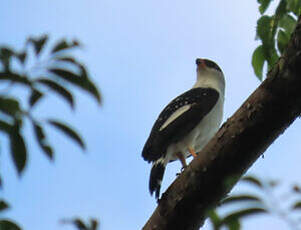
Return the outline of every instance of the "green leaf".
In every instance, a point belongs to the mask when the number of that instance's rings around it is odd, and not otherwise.
[[[88,74],[85,67],[82,65],[80,65],[81,73],[81,77],[85,79],[86,79],[85,88],[85,89],[93,95],[98,102],[99,103],[101,103],[101,99],[100,94],[96,86],[90,79],[88,76]]]
[[[25,167],[27,158],[27,153],[25,143],[23,138],[19,132],[19,129],[15,128],[14,129],[10,135],[10,149],[14,164],[16,168],[19,175],[22,173]]]
[[[24,64],[27,56],[27,53],[25,52],[21,52],[15,55],[15,57],[22,63],[20,64]]]
[[[21,228],[15,223],[9,220],[1,219],[0,220],[0,230],[21,230]]]
[[[267,58],[268,66],[268,70],[271,70],[276,63],[279,58],[279,57],[276,50],[274,46],[273,47],[270,51],[270,55],[268,59]]]
[[[79,65],[79,64],[74,58],[70,57],[56,57],[55,60],[57,61],[71,63],[72,64]]]
[[[228,215],[223,219],[223,223],[228,223],[232,221],[234,221],[238,219],[252,215],[257,214],[267,213],[267,210],[266,210],[262,208],[248,208],[250,209],[239,210]]]
[[[231,203],[236,202],[242,202],[240,201],[247,202],[251,201],[258,202],[262,202],[261,199],[255,196],[250,195],[246,194],[242,194],[244,195],[235,195],[237,196],[233,195],[228,197],[221,202],[223,204]]]
[[[287,13],[287,0],[281,0],[276,9],[275,16],[279,19],[284,15]]]
[[[226,226],[227,224],[229,230],[240,230],[241,228],[241,227],[240,223],[238,219],[232,219],[232,220],[226,223]]]
[[[54,68],[52,68],[48,71],[63,79],[69,82],[78,86],[82,86],[84,79],[81,79],[80,75],[69,71],[64,69]]]
[[[273,16],[269,16],[265,15],[261,17],[260,17],[257,22],[257,26],[256,31],[257,37],[261,39],[262,43],[267,43],[267,45],[272,46],[271,42],[273,41],[274,31],[273,31],[275,24],[275,19]]]
[[[53,48],[51,52],[53,53],[64,50],[72,48],[77,47],[79,46],[79,42],[75,40],[74,40],[70,43],[69,44],[66,40],[62,40],[58,42]]]
[[[257,24],[256,33],[258,37],[259,38],[263,41],[269,41],[270,39],[270,35],[272,30],[273,22],[273,18],[270,16],[264,15],[258,19]]]
[[[297,209],[301,209],[301,201],[297,201],[292,208],[292,209],[296,210]]]
[[[63,41],[58,42],[54,47],[51,52],[53,53],[61,50],[66,49],[70,46],[68,44],[65,40],[61,40]]]
[[[65,224],[70,224],[74,225],[77,229],[78,230],[97,230],[98,225],[98,221],[94,219],[91,219],[89,225],[84,223],[80,218],[74,218],[76,219],[67,220],[69,219],[63,220],[62,219],[62,223]]]
[[[262,189],[263,187],[263,185],[260,181],[260,180],[253,176],[246,176],[242,178],[241,181],[244,181],[256,186]]]
[[[301,194],[301,189],[299,185],[295,184],[292,188],[293,192]]]
[[[33,44],[35,51],[36,55],[39,55],[40,52],[46,43],[48,39],[48,36],[46,35],[44,35],[36,39],[34,38],[29,38],[27,42],[28,43],[29,43]]]
[[[271,69],[274,65],[278,59],[278,56],[275,47],[275,41],[276,25],[276,21],[275,17],[266,16],[262,16],[257,22],[257,36],[262,42],[263,51],[265,59],[268,63],[268,69]]]
[[[32,108],[43,96],[43,93],[35,89],[34,89],[31,94],[29,99],[29,103]]]
[[[295,16],[299,17],[297,16],[301,15],[301,1],[299,0],[289,0],[287,3],[287,7],[289,11],[293,12],[295,15]]]
[[[40,125],[35,122],[33,122],[33,126],[35,134],[36,137],[39,145],[46,155],[50,160],[53,160],[53,151],[50,145],[48,144],[47,143],[45,134],[43,129]]]
[[[72,109],[74,108],[74,102],[72,94],[65,88],[57,83],[51,80],[44,78],[39,78],[34,81],[37,82],[41,84],[46,86],[51,89],[55,92],[59,94],[61,96],[69,103]]]
[[[9,208],[9,205],[7,204],[8,203],[3,200],[0,200],[0,212],[1,212]]]
[[[97,220],[93,219],[89,222],[91,222],[91,230],[97,230],[98,226],[99,225]]]
[[[29,86],[31,86],[31,82],[26,76],[22,76],[14,73],[6,73],[0,72],[0,80],[6,80],[10,81],[14,83],[18,83],[23,84]]]
[[[88,229],[84,223],[83,222],[83,221],[77,218],[73,220],[73,224],[79,229],[77,230],[88,230]]]
[[[11,56],[15,55],[14,54],[14,51],[11,49],[7,47],[0,47],[0,61],[2,62],[4,69],[5,72],[9,72],[10,70],[10,64]]]
[[[0,61],[1,61],[4,68],[4,72],[10,72],[10,65],[11,57],[15,54],[13,50],[7,47],[0,47]]]
[[[211,221],[214,228],[214,230],[219,229],[220,223],[221,225],[221,220],[216,211],[212,209],[208,212],[208,216],[210,220]]]
[[[294,30],[296,26],[297,22],[295,18],[288,14],[284,15],[279,21],[279,27],[283,28],[286,32],[287,33],[288,33],[290,37],[291,35]]]
[[[262,5],[259,6],[259,10],[262,15],[264,12],[265,12],[269,5],[271,1],[272,0],[256,0]]]
[[[13,50],[8,47],[0,47],[0,59],[4,60],[2,59],[5,59],[6,60],[10,58],[15,54]]]
[[[6,134],[10,134],[12,129],[12,125],[6,122],[7,121],[0,120],[0,130],[6,132]]]
[[[48,122],[56,128],[58,129],[75,141],[79,144],[82,149],[85,149],[85,145],[82,139],[81,138],[75,131],[65,124],[64,124],[61,122],[55,120],[49,119]]]
[[[290,38],[289,34],[285,33],[283,30],[279,30],[278,32],[277,41],[277,46],[281,54],[283,54],[284,50],[286,47],[288,43]]]
[[[1,111],[9,115],[16,116],[17,114],[17,113],[21,112],[20,108],[19,103],[18,101],[12,98],[10,98],[0,97],[0,111]]]
[[[264,53],[262,45],[259,45],[255,50],[252,56],[252,64],[255,75],[257,76],[260,81],[262,80],[263,76],[263,68],[265,60]]]
[[[99,103],[101,101],[99,92],[95,85],[89,79],[87,75],[86,71],[84,67],[81,67],[81,71],[80,75],[74,73],[66,70],[64,69],[52,68],[54,69],[49,69],[50,72],[63,79],[77,86],[86,91],[94,96]]]

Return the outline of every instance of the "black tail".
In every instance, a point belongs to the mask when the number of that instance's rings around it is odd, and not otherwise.
[[[152,195],[155,190],[155,195],[156,199],[158,199],[160,194],[160,190],[161,184],[163,177],[165,169],[164,159],[161,159],[161,158],[154,162],[151,170],[149,184],[149,188],[151,195]]]

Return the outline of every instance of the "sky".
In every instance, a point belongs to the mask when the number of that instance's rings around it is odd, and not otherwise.
[[[55,145],[56,154],[54,163],[50,162],[41,152],[34,140],[26,142],[30,150],[28,165],[22,177],[18,178],[7,150],[7,142],[2,139],[0,171],[4,180],[4,188],[0,193],[12,206],[3,216],[16,220],[23,229],[68,230],[74,228],[59,224],[60,219],[79,216],[86,220],[92,216],[100,220],[102,230],[110,230],[121,229],[126,230],[141,229],[156,207],[155,199],[148,193],[148,182],[150,165],[141,158],[141,151],[153,124],[159,113],[171,99],[190,88],[195,83],[195,58],[205,57],[216,61],[223,70],[226,80],[226,95],[224,121],[231,116],[260,83],[256,78],[251,67],[251,54],[259,43],[255,39],[256,21],[259,17],[257,1],[219,0],[153,1],[129,0],[125,1],[93,0],[86,1],[80,0],[49,1],[33,0],[21,1],[11,0],[1,4],[0,11],[0,44],[21,48],[26,38],[31,35],[49,34],[52,42],[60,38],[77,39],[85,46],[75,55],[87,65],[92,78],[99,88],[104,98],[101,107],[86,94],[78,90],[76,94],[76,113],[54,95],[40,104],[36,114],[42,117],[57,117],[66,121],[82,134],[87,144],[87,152],[82,152],[80,148],[59,133],[49,128],[48,133],[49,141]],[[301,160],[299,134],[301,124],[298,119],[287,131],[272,144],[265,154],[265,159],[259,158],[249,171],[264,178],[276,178],[288,185],[301,181],[298,172]],[[242,222],[244,229],[288,229],[287,224],[273,217],[260,217]],[[176,162],[167,167],[161,191],[165,190],[174,179],[181,166]],[[27,123],[24,132],[31,136]],[[207,225],[204,229],[210,229]]]

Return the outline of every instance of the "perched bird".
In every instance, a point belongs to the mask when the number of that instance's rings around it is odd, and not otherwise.
[[[212,60],[196,58],[197,72],[197,80],[193,87],[170,102],[159,115],[144,146],[142,154],[145,161],[152,162],[152,166],[149,183],[149,188],[151,195],[155,192],[156,199],[159,198],[161,184],[167,163],[179,159],[184,169],[187,165],[186,158],[191,155],[196,157],[198,152],[205,146],[217,131],[222,120],[224,100],[225,82],[223,73],[219,66]]]

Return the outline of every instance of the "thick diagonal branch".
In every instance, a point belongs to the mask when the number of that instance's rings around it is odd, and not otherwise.
[[[254,162],[291,123],[300,115],[301,107],[301,18],[299,18],[297,27],[293,35],[285,53],[279,60],[266,79],[246,101],[239,109],[222,127],[215,136],[199,155],[189,166],[173,183],[162,196],[156,209],[142,230],[172,230],[176,229],[187,230],[194,230],[198,229],[202,226],[205,219],[207,210],[217,205],[220,201],[232,188],[238,180]]]

